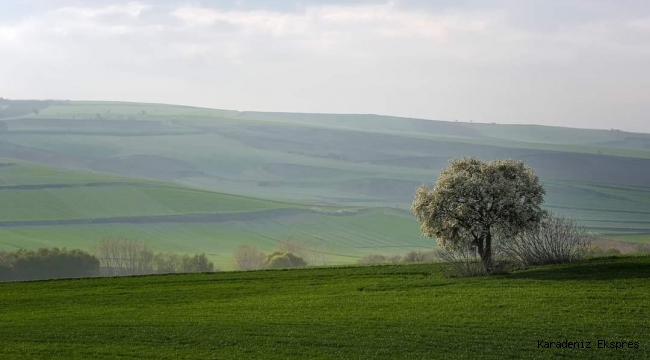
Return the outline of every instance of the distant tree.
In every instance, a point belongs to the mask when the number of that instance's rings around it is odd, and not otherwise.
[[[278,242],[276,246],[277,250],[281,252],[289,252],[294,254],[304,259],[308,258],[309,251],[304,243],[295,238],[291,237],[285,237]]]
[[[432,261],[436,258],[435,253],[434,251],[412,251],[403,256],[401,260],[408,263],[415,262],[427,262]]]
[[[238,247],[234,254],[235,267],[239,270],[250,270],[261,269],[264,265],[266,255],[255,247],[246,245]]]
[[[292,268],[299,267],[303,267],[307,265],[307,262],[302,258],[292,253],[288,252],[277,251],[268,255],[265,262],[265,267],[269,269]]]
[[[99,260],[91,254],[81,250],[72,250],[53,248],[42,248],[35,251],[31,250],[18,250],[12,253],[4,253],[0,254],[0,280],[32,280],[62,278],[70,278],[92,276],[98,275],[99,265]]]
[[[473,248],[480,256],[485,272],[492,273],[492,247],[495,236],[510,237],[538,225],[546,213],[541,207],[545,193],[537,175],[522,162],[513,160],[497,160],[485,162],[474,158],[451,159],[449,166],[443,169],[433,189],[423,186],[417,189],[411,209],[420,223],[423,236],[436,237],[440,246],[449,249],[460,249]]]
[[[276,250],[283,252],[290,252],[304,259],[308,264],[320,266],[325,265],[331,261],[331,255],[325,248],[324,241],[310,244],[310,248],[307,247],[307,244],[293,237],[289,236],[281,239],[276,246]]]
[[[33,108],[33,113],[36,115],[38,115],[40,111],[39,110],[35,108],[34,110]]]
[[[97,254],[101,262],[102,267],[107,275],[139,275],[153,273],[154,263],[154,253],[151,247],[147,244],[133,239],[117,237],[101,239],[97,246]]]
[[[210,262],[205,254],[197,254],[193,256],[185,255],[181,255],[170,253],[157,253],[154,257],[154,267],[157,273],[186,273],[209,272],[215,272],[214,264]]]
[[[181,271],[181,256],[171,253],[156,253],[154,257],[154,267],[156,272],[161,274],[172,273],[177,273]]]
[[[214,272],[214,264],[208,260],[206,255],[203,253],[201,254],[197,254],[191,257],[188,255],[183,256],[181,260],[181,272],[189,273],[206,272]]]

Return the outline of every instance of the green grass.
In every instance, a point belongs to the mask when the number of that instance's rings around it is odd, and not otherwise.
[[[219,359],[263,358],[268,359],[431,359],[435,358],[456,359],[647,359],[650,355],[650,331],[649,294],[650,257],[627,257],[590,260],[568,266],[541,267],[508,275],[469,279],[445,279],[435,264],[274,271],[73,280],[0,284],[0,359],[178,359],[182,358]],[[540,341],[591,341],[592,349],[539,349]],[[597,340],[638,342],[639,349],[597,349]]]

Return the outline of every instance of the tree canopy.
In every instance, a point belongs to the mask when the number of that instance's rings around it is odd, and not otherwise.
[[[417,189],[411,209],[421,225],[422,236],[436,237],[439,245],[447,249],[457,249],[474,247],[480,256],[486,271],[490,272],[492,268],[492,244],[495,236],[509,237],[536,226],[546,213],[541,207],[544,200],[545,191],[534,171],[521,161],[507,160],[482,161],[475,158],[452,159],[448,166],[441,173],[433,189],[429,189],[426,185]]]

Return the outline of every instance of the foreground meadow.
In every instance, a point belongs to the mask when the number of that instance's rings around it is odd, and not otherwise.
[[[450,279],[443,276],[438,264],[402,265],[135,277],[125,278],[104,278],[0,284],[0,358],[97,359],[173,359],[186,358],[219,359],[263,358],[267,359],[342,358],[409,359],[436,358],[534,359],[565,358],[609,359],[613,358],[642,359],[650,357],[650,257],[625,257],[587,260],[573,265],[542,267],[506,275],[483,278]],[[540,349],[540,342],[561,342],[591,342],[591,349]],[[612,349],[611,342],[632,342],[632,348]],[[598,348],[599,340],[607,342],[609,348]]]

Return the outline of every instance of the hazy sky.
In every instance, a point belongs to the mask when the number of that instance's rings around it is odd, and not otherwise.
[[[0,0],[0,96],[10,98],[45,98],[141,101],[182,104],[241,110],[355,113],[371,113],[435,119],[483,122],[547,124],[650,132],[650,0],[528,0],[362,1],[132,1]]]

